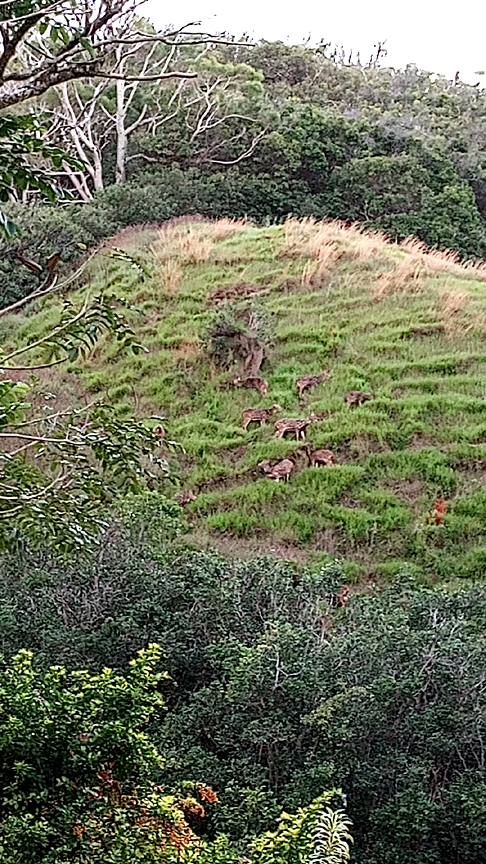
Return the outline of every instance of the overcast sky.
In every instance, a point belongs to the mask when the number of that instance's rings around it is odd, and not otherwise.
[[[390,0],[338,0],[328,4],[318,0],[251,0],[237,3],[231,0],[182,0],[169,4],[161,0],[148,0],[141,10],[160,28],[170,25],[180,26],[191,21],[202,21],[204,28],[213,32],[226,31],[238,37],[247,32],[253,39],[281,40],[296,44],[309,39],[315,44],[322,40],[361,52],[362,59],[368,57],[378,41],[385,41],[389,56],[382,62],[400,69],[412,62],[422,68],[452,77],[458,70],[462,80],[486,86],[486,76],[478,77],[475,73],[486,69],[486,0],[408,0],[404,3],[395,3]]]

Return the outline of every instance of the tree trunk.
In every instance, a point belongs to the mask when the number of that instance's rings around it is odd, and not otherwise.
[[[125,123],[126,118],[125,101],[125,82],[119,79],[116,83],[117,104],[116,109],[116,129],[117,143],[116,174],[115,178],[116,184],[123,184],[126,180],[126,163],[128,148],[128,138]]]
[[[101,154],[98,149],[93,149],[92,153],[93,159],[93,169],[92,174],[95,191],[103,191],[104,189],[102,162]]]

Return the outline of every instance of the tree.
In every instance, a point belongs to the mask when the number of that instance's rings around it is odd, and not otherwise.
[[[341,790],[333,790],[322,795],[305,808],[300,808],[296,815],[282,814],[278,828],[275,832],[269,832],[256,839],[252,844],[252,864],[318,864],[345,864],[350,858],[350,844],[352,840],[349,830],[351,823],[342,809],[332,809],[329,805],[333,800],[342,796]]]
[[[126,182],[128,166],[136,161],[152,164],[178,161],[183,164],[235,164],[250,157],[265,133],[262,105],[263,89],[259,74],[248,65],[223,63],[214,52],[209,53],[206,46],[195,54],[194,48],[182,38],[170,48],[157,43],[135,46],[130,56],[122,57],[119,48],[115,53],[116,67],[123,70],[127,78],[173,65],[196,73],[198,77],[159,83],[120,79],[114,83],[106,79],[66,83],[56,88],[41,108],[49,128],[48,140],[60,147],[68,147],[74,158],[83,161],[87,176],[67,163],[63,168],[75,192],[84,201],[91,200],[93,191],[103,191],[106,177],[112,172],[110,164],[114,157],[114,179],[117,184]]]
[[[54,85],[65,85],[68,81],[90,78],[95,75],[103,81],[109,78],[124,80],[124,51],[130,52],[130,39],[126,37],[126,27],[139,3],[135,0],[99,0],[95,3],[85,0],[75,6],[66,0],[14,0],[0,5],[0,110],[12,107],[43,94]],[[55,147],[50,149],[42,140],[42,129],[33,115],[22,118],[5,116],[0,121],[0,200],[5,201],[15,196],[16,191],[37,190],[52,200],[58,191],[44,164],[41,169],[32,166],[32,153],[50,161],[58,171],[63,166],[70,172],[79,191],[85,189],[79,157],[85,162],[83,149],[78,147],[75,160]],[[136,46],[146,43],[147,39],[169,42],[180,34],[169,33],[161,36],[133,32],[132,37]],[[14,224],[0,212],[0,227],[10,235],[15,231]],[[180,77],[180,72],[158,71],[158,75],[148,76],[148,80],[159,80],[169,77]],[[95,182],[102,170],[95,164]]]
[[[46,172],[45,165],[46,161],[59,168],[66,162],[72,171],[80,168],[79,160],[73,158],[63,150],[46,142],[44,138],[44,131],[37,118],[31,115],[17,116],[0,116],[0,202],[18,199],[28,191],[36,191],[53,203],[62,193]],[[15,224],[0,210],[0,229],[10,238],[16,231]]]
[[[144,863],[178,861],[187,848],[198,849],[200,842],[187,823],[184,808],[187,804],[182,797],[168,794],[154,784],[153,778],[162,761],[147,732],[148,721],[164,712],[164,701],[160,689],[167,676],[156,671],[161,652],[155,644],[131,661],[129,674],[124,678],[108,668],[97,674],[81,671],[68,673],[62,666],[53,667],[43,675],[36,669],[31,652],[21,651],[8,666],[4,662],[0,671],[0,756],[2,762],[0,820],[0,856],[13,864],[54,864],[108,860],[114,864],[136,860]],[[198,805],[203,815],[203,799],[218,799],[201,786]]]
[[[114,56],[121,62],[135,44],[143,44],[153,41],[169,43],[178,38],[181,30],[153,36],[140,32],[127,37],[122,30],[144,0],[82,0],[74,6],[69,0],[13,0],[2,4],[0,15],[0,30],[3,44],[0,53],[0,111],[42,94],[52,87],[69,81],[93,78],[125,79],[125,75],[113,61]],[[175,77],[194,77],[192,73],[159,70],[153,75],[139,75],[134,77],[140,80],[162,80]],[[198,34],[196,39],[206,38]]]
[[[156,440],[152,432],[136,421],[120,422],[107,407],[99,404],[38,417],[30,416],[27,398],[32,386],[5,378],[1,383],[0,439],[10,444],[1,454],[0,477],[0,543],[7,549],[27,537],[36,544],[51,543],[60,553],[86,547],[104,525],[101,509],[119,490],[136,489],[146,471],[142,464],[143,458],[152,459]],[[0,5],[0,111],[40,95],[54,85],[95,75],[102,79],[125,80],[124,54],[140,43],[169,43],[180,36],[178,32],[159,36],[136,31],[127,36],[126,27],[138,5],[138,0],[87,0],[75,6],[67,0],[14,0]],[[4,374],[33,372],[78,359],[93,347],[102,333],[111,332],[125,349],[140,350],[115,297],[102,295],[91,300],[85,298],[78,308],[67,300],[56,326],[36,340],[0,357]],[[3,116],[0,121],[0,201],[35,189],[53,201],[59,193],[46,165],[46,160],[59,170],[64,164],[73,171],[82,167],[79,159],[45,143],[41,126],[33,116]],[[41,284],[31,294],[3,310],[3,314],[18,310],[22,305],[52,292],[57,284],[56,268],[61,255],[55,254],[43,265],[19,255],[24,264],[43,278]],[[136,80],[160,80],[173,77],[191,77],[196,73],[165,70],[152,75],[135,75]],[[33,359],[28,366],[15,365],[20,354],[37,358],[40,349],[47,349],[47,359]],[[9,237],[15,232],[15,225],[0,212],[0,226]]]
[[[165,470],[167,463],[153,454],[159,443],[155,433],[140,421],[119,419],[111,408],[99,401],[57,412],[48,409],[36,416],[27,400],[35,393],[35,383],[20,382],[8,377],[12,373],[23,376],[85,357],[103,334],[112,334],[122,350],[142,351],[126,319],[123,302],[107,292],[91,299],[88,294],[78,304],[66,299],[56,325],[36,339],[0,356],[0,367],[5,377],[0,383],[0,441],[3,445],[0,454],[0,546],[10,550],[27,539],[35,545],[49,544],[61,553],[89,549],[106,523],[106,508],[118,494],[143,488],[146,479],[155,480],[154,468]],[[28,302],[45,296],[57,288],[54,274],[46,267],[46,279],[38,290],[0,312],[1,316],[16,311]]]

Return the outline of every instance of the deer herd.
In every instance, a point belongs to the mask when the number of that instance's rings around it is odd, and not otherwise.
[[[287,433],[294,435],[297,442],[304,441],[309,425],[321,419],[312,411],[306,418],[285,418],[274,420],[275,438],[282,440]],[[258,466],[267,478],[277,481],[281,480],[288,481],[296,468],[295,455],[272,462],[269,458],[259,462]],[[275,415],[283,411],[281,406],[276,403],[269,408],[249,408],[242,411],[242,427],[246,432],[251,423],[258,423],[263,426]],[[298,451],[306,453],[309,467],[316,468],[320,466],[332,467],[335,463],[335,457],[332,450],[323,448],[314,449],[312,444],[307,443]],[[307,389],[312,389],[330,378],[331,374],[327,369],[320,374],[310,374],[297,378],[295,382],[300,400]],[[233,386],[254,389],[263,397],[268,393],[269,385],[265,379],[258,377],[236,378],[231,382]],[[360,391],[349,391],[344,398],[344,402],[350,407],[361,406],[366,402],[375,399],[374,395]],[[196,496],[193,491],[180,493],[175,499],[183,506],[195,500]],[[166,430],[160,425],[154,429],[154,434],[161,439],[165,438]],[[344,597],[342,605],[346,604]]]
[[[304,440],[306,431],[310,424],[319,420],[318,416],[313,412],[304,418],[290,418],[278,419],[274,421],[275,433],[274,437],[281,439],[288,433],[295,436],[296,441]],[[288,481],[296,466],[295,461],[291,458],[285,458],[273,463],[267,459],[258,463],[258,467],[263,471],[267,478],[277,481],[282,479]],[[271,408],[265,408],[245,409],[242,413],[242,427],[246,431],[251,423],[259,423],[261,427],[266,424],[269,419],[283,410],[279,404],[275,403]],[[312,445],[308,444],[303,448],[307,455],[309,467],[315,467],[324,466],[331,467],[335,464],[333,452],[329,449],[319,448],[314,450]],[[330,378],[331,373],[325,369],[321,374],[311,374],[300,377],[295,382],[300,400],[307,389],[312,389]],[[268,382],[260,377],[243,379],[238,378],[233,381],[233,385],[256,389],[262,396],[267,394],[269,387]],[[360,406],[367,401],[374,399],[374,395],[358,391],[350,391],[343,399],[349,407]]]

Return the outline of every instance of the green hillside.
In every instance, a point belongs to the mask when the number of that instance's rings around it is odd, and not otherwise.
[[[165,491],[192,490],[197,497],[184,510],[192,529],[192,543],[243,556],[271,551],[283,557],[319,562],[336,557],[345,559],[350,580],[370,577],[382,581],[407,560],[430,580],[481,576],[486,562],[486,271],[479,266],[460,266],[451,254],[429,253],[415,241],[401,246],[338,224],[289,221],[285,225],[260,228],[227,220],[216,222],[182,222],[159,229],[130,229],[112,242],[135,257],[146,273],[101,251],[88,273],[92,293],[106,286],[133,304],[132,324],[146,350],[135,357],[120,353],[116,344],[97,348],[84,366],[83,375],[39,376],[59,396],[108,395],[122,413],[163,417],[169,438],[181,446],[161,449],[171,463],[172,480]],[[235,323],[267,344],[261,375],[270,383],[267,395],[228,384],[242,371],[236,358],[230,365],[224,342],[208,338],[215,323]],[[273,420],[284,417],[305,417],[312,411],[320,418],[307,429],[307,442],[334,451],[335,467],[310,468],[301,442],[274,439]],[[257,463],[292,455],[297,467],[288,484],[266,479]],[[276,402],[284,409],[261,428],[253,423],[246,433],[240,426],[244,408],[270,407]],[[53,321],[54,300],[22,323],[20,335],[34,337]],[[329,369],[331,378],[298,399],[295,378]],[[349,408],[343,400],[349,390],[362,390],[376,397],[360,407]],[[4,322],[4,333],[12,342],[20,334],[18,315]],[[212,293],[237,285],[237,300],[217,302]],[[437,526],[431,514],[440,497],[447,501],[447,515]]]

